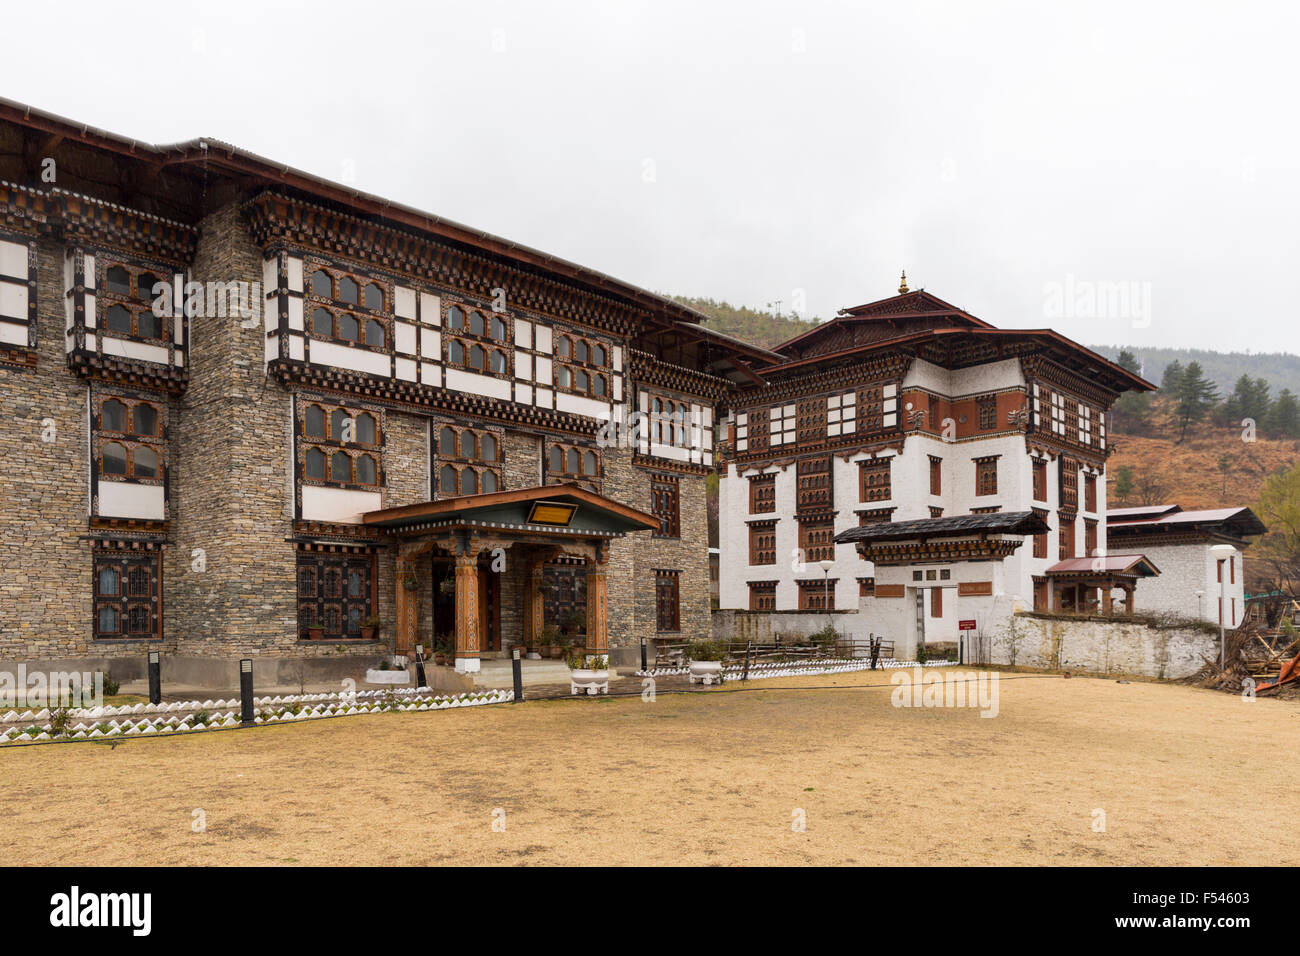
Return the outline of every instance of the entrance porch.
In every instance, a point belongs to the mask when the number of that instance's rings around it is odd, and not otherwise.
[[[1158,576],[1159,570],[1143,555],[1130,554],[1075,558],[1063,561],[1049,568],[1043,578],[1035,581],[1035,609],[1056,613],[1110,616],[1114,615],[1131,616],[1135,611],[1135,595],[1138,578]],[[1123,592],[1123,598],[1117,602],[1113,594],[1117,590]]]
[[[422,568],[446,569],[449,587],[435,586],[432,614],[439,616],[439,595],[449,604],[457,673],[478,673],[483,655],[506,650],[510,644],[539,644],[544,629],[547,567],[560,560],[585,567],[585,653],[608,653],[608,598],[607,565],[612,541],[630,532],[658,528],[657,518],[572,484],[449,498],[366,513],[364,523],[385,530],[396,553],[396,654],[412,654],[417,640]],[[518,623],[504,628],[503,621]]]

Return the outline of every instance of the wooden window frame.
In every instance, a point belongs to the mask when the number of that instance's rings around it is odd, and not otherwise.
[[[748,585],[749,595],[749,610],[754,611],[775,611],[777,581],[749,581]]]
[[[1096,476],[1090,473],[1085,473],[1084,478],[1084,503],[1083,510],[1090,513],[1097,514],[1097,483]]]
[[[358,611],[357,620],[362,621],[375,615],[379,606],[377,563],[375,553],[334,553],[301,548],[297,551],[295,566],[295,600],[297,611],[298,641],[314,643],[336,643],[346,641],[366,641],[361,637],[359,625],[355,636],[348,626],[355,605]],[[361,595],[348,594],[349,571],[360,568],[365,575]],[[331,580],[330,572],[337,572],[340,588],[337,594],[328,593],[327,583]],[[312,594],[304,594],[304,570],[311,570]],[[340,628],[329,628],[330,611],[337,612]],[[323,632],[318,639],[310,637],[310,629],[320,626]]]
[[[929,494],[932,496],[942,496],[942,459],[933,455],[929,455]]]
[[[465,470],[475,472],[476,494],[501,492],[504,488],[503,478],[504,456],[504,431],[480,427],[472,427],[435,419],[431,426],[431,441],[432,453],[430,487],[435,499],[465,496],[460,490]],[[456,473],[457,488],[455,494],[448,494],[442,488],[441,474],[445,467],[451,467]],[[449,429],[454,433],[455,456],[444,454],[442,447],[442,432]],[[489,434],[496,442],[496,458],[482,457],[482,438]],[[467,432],[473,437],[475,457],[463,456],[463,439]],[[490,473],[494,476],[496,487],[493,492],[483,492],[483,473]]]
[[[163,596],[161,551],[140,552],[123,550],[96,549],[92,559],[92,639],[97,642],[110,641],[148,641],[161,640],[163,636]],[[118,571],[118,585],[116,593],[101,593],[98,588],[101,571],[110,565]],[[149,607],[150,625],[148,631],[130,630],[131,610],[142,606]],[[149,585],[147,593],[141,594],[130,590],[131,570],[147,569]],[[110,607],[116,609],[118,628],[114,631],[100,631],[101,608]]]
[[[613,402],[613,383],[614,379],[613,360],[613,345],[600,339],[571,332],[555,331],[552,351],[554,367],[552,381],[556,390],[605,402]],[[588,387],[584,390],[575,386],[576,374],[580,370],[588,375]],[[591,361],[590,356],[595,346],[603,350],[605,358],[603,364]],[[587,348],[588,360],[583,361],[576,359],[576,347],[579,342]],[[597,377],[605,381],[605,390],[603,394],[598,393],[591,387]],[[561,385],[559,372],[562,368],[569,373],[570,384]],[[568,342],[569,356],[562,356],[560,352],[560,341]]]
[[[132,397],[111,393],[98,395],[95,399],[93,409],[94,454],[98,479],[143,484],[163,484],[166,478],[168,465],[167,444],[167,405],[160,401]],[[103,450],[110,444],[117,444],[125,448],[126,470],[124,474],[110,474],[104,469]],[[158,458],[157,474],[153,476],[135,476],[135,452],[142,447],[152,450]],[[125,406],[125,431],[104,428],[103,406],[109,402],[117,402]],[[136,426],[137,411],[142,405],[153,409],[157,419],[157,431],[152,433],[139,431]]]
[[[543,464],[545,480],[544,484],[555,484],[576,483],[598,492],[603,475],[603,457],[599,447],[552,441],[545,444]],[[596,472],[594,476],[579,472],[570,471],[568,465],[570,449],[579,451],[580,461],[585,463],[587,451],[594,453],[596,458]],[[561,458],[564,469],[556,472],[551,466],[551,451],[557,448],[561,450]]]
[[[998,459],[994,457],[974,459],[975,469],[975,496],[979,497],[994,496],[998,495]]]
[[[1033,459],[1031,463],[1032,477],[1032,495],[1034,501],[1047,502],[1047,461],[1043,459]]]
[[[332,264],[314,264],[314,268],[304,270],[303,285],[304,324],[309,340],[328,342],[388,354],[395,348],[392,308],[395,293],[393,284],[387,280]],[[351,338],[338,334],[339,313],[348,313],[357,323],[357,338]],[[358,303],[352,304],[341,298],[341,284],[345,277],[358,285]],[[377,321],[382,331],[383,341],[379,346],[366,342],[367,321]],[[315,315],[317,309],[323,309],[331,314],[331,328],[328,334],[316,330]],[[365,305],[365,290],[372,285],[378,288],[383,300],[378,310]],[[328,298],[315,290],[314,281],[317,274],[325,274],[331,281],[331,294]]]
[[[892,457],[859,461],[859,480],[860,502],[888,501],[892,499]]]
[[[836,611],[836,594],[838,578],[827,578],[819,581],[803,580],[797,582],[799,595],[799,610],[818,611]]]
[[[296,435],[298,446],[296,454],[301,485],[317,487],[331,487],[371,491],[382,489],[386,483],[384,467],[385,423],[381,412],[373,408],[341,404],[314,399],[302,399],[296,410]],[[306,456],[311,449],[317,449],[325,455],[325,478],[315,478],[307,474]],[[369,455],[375,462],[375,483],[357,481],[356,459],[362,455]],[[374,420],[375,442],[363,442],[356,439],[355,419],[364,414]],[[345,482],[332,476],[334,455],[342,450],[351,460],[349,480]],[[324,422],[324,437],[308,435],[307,418],[312,407],[321,409]],[[353,440],[345,442],[341,435],[335,435],[334,415],[336,411],[343,413],[345,417],[353,422]]]
[[[986,396],[981,396],[976,399],[977,413],[977,427],[979,431],[991,431],[997,429],[997,398],[994,394]]]
[[[749,566],[774,566],[776,562],[776,520],[760,522],[752,522],[748,525],[749,547]]]
[[[776,507],[775,474],[765,474],[749,477],[750,509],[750,514],[776,513]]]
[[[659,519],[659,527],[651,533],[655,538],[680,539],[680,482],[676,476],[656,475],[651,477],[652,514]]]
[[[796,463],[796,514],[818,513],[827,512],[834,508],[833,456],[827,455],[799,459]]]
[[[817,563],[823,560],[836,560],[834,537],[834,518],[817,518],[799,520],[799,547],[802,553],[802,560],[806,563]]]
[[[663,570],[655,569],[656,631],[660,633],[680,633],[680,572],[673,570]]]
[[[177,316],[177,304],[170,299],[175,296],[173,276],[164,274],[169,270],[148,266],[140,266],[118,259],[106,259],[99,255],[96,262],[95,312],[96,334],[157,346],[171,346],[173,342],[174,322]],[[154,296],[151,289],[142,293],[139,287],[140,276],[147,274],[167,284],[170,291],[165,315],[159,316],[153,313]],[[109,329],[107,322],[108,309],[116,305],[124,307],[131,314],[131,331],[127,333]],[[130,275],[131,295],[109,290],[107,275],[113,268],[121,268]],[[139,317],[141,312],[146,312],[159,322],[159,335],[147,336],[139,334]]]

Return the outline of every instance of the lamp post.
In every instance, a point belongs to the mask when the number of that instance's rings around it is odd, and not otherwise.
[[[1224,612],[1227,605],[1226,590],[1227,577],[1223,565],[1230,558],[1235,555],[1236,550],[1233,546],[1225,544],[1211,546],[1210,551],[1218,564],[1218,573],[1220,588],[1219,620],[1220,642],[1220,649],[1219,664],[1221,671],[1225,665],[1225,631]]]
[[[834,560],[822,560],[819,563],[824,575],[824,606],[828,613],[828,624],[833,625],[830,614],[829,587],[829,572],[834,566]]]

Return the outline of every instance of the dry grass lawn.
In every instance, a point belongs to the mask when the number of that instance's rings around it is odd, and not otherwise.
[[[0,819],[0,857],[7,865],[221,864],[1291,864],[1300,863],[1300,847],[1270,839],[1291,829],[1300,702],[1241,699],[1180,686],[1006,674],[1000,685],[1000,715],[986,720],[975,710],[894,708],[886,673],[867,673],[751,683],[752,690],[624,699],[541,702],[418,714],[358,717],[184,737],[0,749],[6,808]],[[207,831],[191,832],[193,810],[205,811]],[[1093,809],[1105,810],[1106,833],[1093,832]],[[804,833],[791,829],[796,808],[807,814]],[[495,808],[505,810],[505,832],[492,829]],[[794,690],[831,683],[834,690]]]

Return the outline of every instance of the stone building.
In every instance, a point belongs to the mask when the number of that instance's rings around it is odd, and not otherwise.
[[[707,331],[692,309],[584,267],[409,207],[325,181],[212,139],[154,147],[8,101],[0,101],[0,390],[9,425],[0,434],[0,662],[107,662],[124,674],[150,650],[162,650],[175,677],[204,680],[246,656],[329,674],[422,643],[451,642],[461,672],[556,625],[580,645],[630,661],[640,641],[707,637],[710,601],[703,476],[713,467],[714,414],[726,388],[771,354]]]

